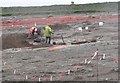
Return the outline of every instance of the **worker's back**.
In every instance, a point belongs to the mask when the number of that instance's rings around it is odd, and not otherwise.
[[[47,25],[45,28],[45,36],[49,37],[50,36],[51,36],[52,31],[50,27]]]
[[[33,33],[35,29],[35,27],[31,27],[29,30],[30,33]]]

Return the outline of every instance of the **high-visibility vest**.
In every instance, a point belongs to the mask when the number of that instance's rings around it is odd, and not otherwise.
[[[48,25],[45,27],[45,36],[49,36],[47,37],[51,36],[52,30]]]
[[[35,27],[31,27],[29,30],[30,34],[31,33],[34,31]]]

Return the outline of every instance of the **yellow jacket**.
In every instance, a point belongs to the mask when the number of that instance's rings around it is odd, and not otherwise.
[[[43,34],[47,37],[50,37],[52,33],[52,29],[47,25],[45,28],[45,34]]]

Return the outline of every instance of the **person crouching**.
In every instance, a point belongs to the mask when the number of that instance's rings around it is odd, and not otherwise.
[[[27,38],[31,38],[34,39],[35,30],[36,32],[37,28],[35,27],[31,27],[29,30],[29,37]]]

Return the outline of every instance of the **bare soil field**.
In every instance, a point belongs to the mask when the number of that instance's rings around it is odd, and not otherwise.
[[[59,15],[52,15],[54,16],[49,18],[46,16],[43,17],[39,15],[35,16],[17,16],[3,17],[1,18],[5,21],[2,23],[2,50],[1,48],[2,54],[2,71],[1,69],[2,77],[2,81],[117,81],[118,79],[118,16],[116,12],[112,13],[102,12],[100,13],[93,13],[91,14],[92,16],[84,14]],[[27,38],[29,28],[34,25],[35,22],[38,25],[49,24],[47,23],[52,24],[52,29],[54,30],[54,34],[52,42],[56,41],[57,45],[52,45],[37,43],[33,42],[33,40]],[[93,58],[95,59],[91,59],[94,55],[96,50],[98,55]],[[104,22],[103,26],[99,26],[99,22]],[[65,45],[62,45],[63,41],[61,37],[62,34],[64,41]],[[82,31],[81,32],[80,27],[82,27]],[[88,29],[84,28],[88,27]],[[90,63],[88,62],[91,61]]]

